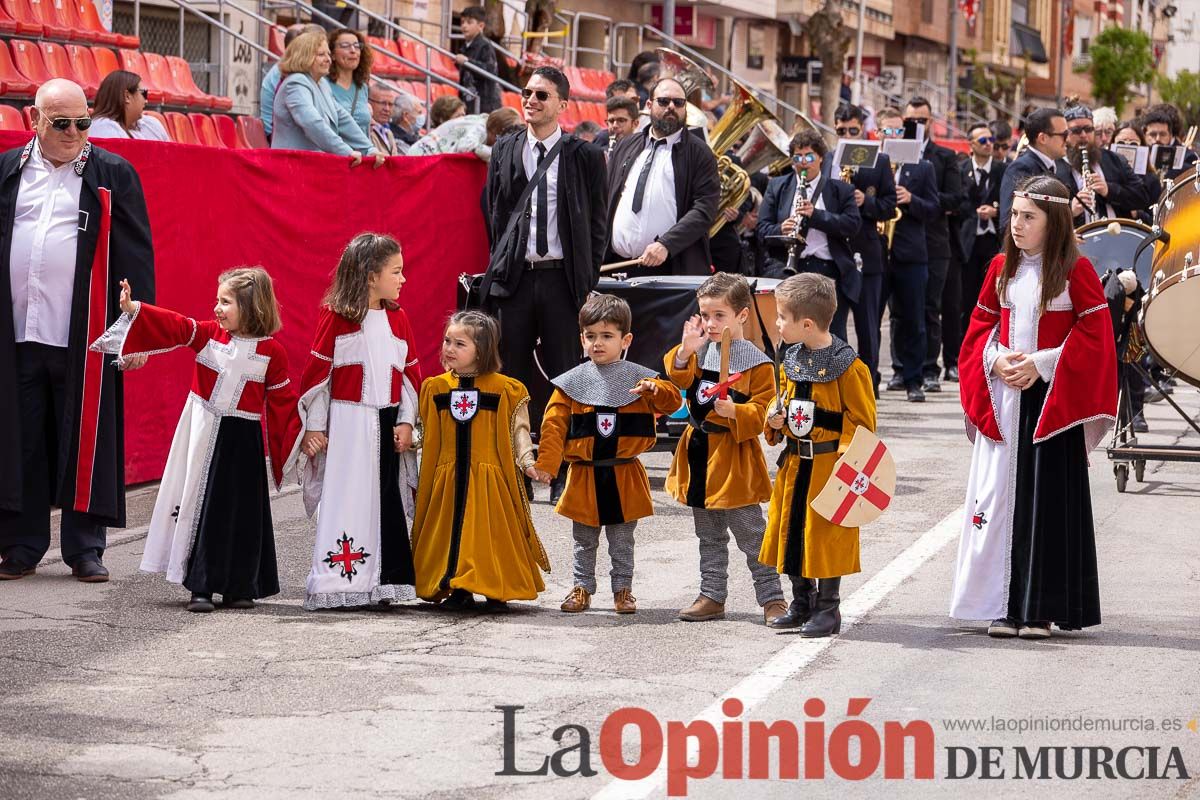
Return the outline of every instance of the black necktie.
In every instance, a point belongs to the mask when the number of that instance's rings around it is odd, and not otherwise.
[[[643,204],[646,186],[656,151],[658,146],[665,143],[666,139],[658,139],[650,138],[651,145],[646,159],[639,174],[632,203],[632,210],[635,214],[640,213]]]
[[[544,174],[537,187],[537,201],[538,205],[537,216],[537,234],[536,249],[539,256],[545,256],[548,252],[548,177]],[[537,166],[540,167],[546,154],[546,149],[543,143],[539,142],[535,146],[537,150]]]
[[[986,196],[987,192],[988,175],[986,171],[981,168],[977,169],[977,184],[980,190],[981,197]]]

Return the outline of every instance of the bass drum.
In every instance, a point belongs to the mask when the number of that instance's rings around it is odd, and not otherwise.
[[[1169,241],[1157,240],[1148,283],[1143,284],[1147,291],[1141,313],[1141,324],[1145,339],[1156,360],[1175,371],[1176,376],[1200,388],[1200,296],[1200,193],[1194,169],[1180,175],[1160,201],[1157,219],[1161,228],[1169,237]]]
[[[1153,253],[1151,248],[1147,247],[1137,254],[1138,247],[1154,234],[1152,229],[1138,221],[1123,218],[1113,220],[1101,219],[1076,228],[1076,235],[1082,240],[1079,246],[1080,253],[1088,258],[1101,278],[1109,271],[1116,272],[1132,269],[1137,276],[1139,285],[1146,289],[1149,284]],[[1133,263],[1136,253],[1137,263]]]

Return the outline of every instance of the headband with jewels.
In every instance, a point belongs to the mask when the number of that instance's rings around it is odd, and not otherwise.
[[[1013,196],[1033,200],[1038,200],[1055,203],[1069,204],[1070,200],[1067,198],[1043,194],[1033,193],[1026,191],[1016,191]]]

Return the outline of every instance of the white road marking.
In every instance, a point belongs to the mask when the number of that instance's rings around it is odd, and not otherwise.
[[[959,536],[965,507],[960,506],[926,532],[841,603],[842,624],[841,635],[845,634],[926,562]],[[697,715],[692,721],[706,721],[719,729],[720,724],[730,719],[722,710],[723,701],[735,697],[745,705],[741,719],[838,640],[837,636],[819,639],[798,639],[772,657]],[[651,775],[639,781],[613,780],[593,796],[591,800],[639,800],[664,787],[666,776],[666,758],[665,753],[658,769]],[[688,763],[695,763],[698,753],[698,741],[689,738]]]

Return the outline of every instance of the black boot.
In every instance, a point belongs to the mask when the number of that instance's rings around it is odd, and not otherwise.
[[[768,627],[779,630],[801,627],[809,620],[816,602],[816,584],[814,580],[808,578],[789,576],[792,584],[793,592],[793,600],[789,606],[786,614],[775,619],[768,623]]]
[[[840,577],[818,579],[816,607],[810,619],[803,627],[801,631],[801,636],[807,638],[826,637],[840,632],[841,621],[840,608]]]

